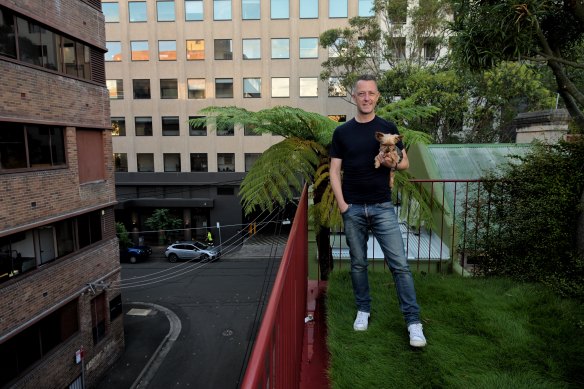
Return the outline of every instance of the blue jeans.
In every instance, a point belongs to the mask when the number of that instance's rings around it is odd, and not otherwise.
[[[384,254],[385,259],[392,273],[396,288],[400,309],[407,324],[420,323],[419,311],[413,279],[406,259],[403,241],[396,214],[392,202],[374,204],[350,204],[348,210],[342,214],[343,218],[346,240],[349,247],[351,262],[351,278],[358,311],[370,312],[371,299],[370,295],[367,269],[368,265],[367,252],[368,230],[370,229],[378,242]]]

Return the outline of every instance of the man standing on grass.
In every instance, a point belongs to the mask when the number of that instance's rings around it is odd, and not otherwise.
[[[330,179],[333,191],[343,218],[346,240],[350,250],[352,283],[358,312],[353,326],[356,331],[367,331],[371,306],[367,268],[367,251],[368,231],[371,230],[382,250],[395,282],[400,309],[407,324],[411,347],[424,347],[426,343],[422,328],[413,280],[407,261],[400,229],[394,207],[391,201],[391,190],[389,186],[389,178],[391,170],[406,170],[409,166],[408,157],[401,141],[397,145],[402,151],[402,159],[397,163],[379,154],[379,143],[376,139],[375,132],[397,134],[398,130],[394,123],[388,122],[374,114],[379,95],[376,80],[372,76],[364,75],[359,78],[353,87],[352,96],[357,108],[356,117],[335,129],[330,152],[331,159],[330,172]],[[377,169],[373,166],[376,157],[383,165]],[[341,168],[344,173],[341,180]]]

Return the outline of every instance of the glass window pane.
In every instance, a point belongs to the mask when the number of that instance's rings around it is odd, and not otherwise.
[[[22,61],[36,65],[42,66],[41,35],[40,36],[41,27],[35,23],[18,17],[17,19],[19,58]]]
[[[271,40],[272,54],[271,59],[289,59],[289,38],[276,38]]]
[[[300,18],[318,18],[318,0],[300,0]]]
[[[205,79],[187,79],[188,91],[188,99],[206,99],[205,86]]]
[[[151,98],[150,87],[150,80],[148,79],[136,79],[134,80],[133,81],[133,95],[134,99],[149,99]]]
[[[116,2],[102,2],[102,9],[105,19],[105,23],[110,23],[119,22],[119,4]]]
[[[213,0],[214,10],[214,20],[232,20],[231,0]]]
[[[261,59],[261,43],[260,39],[243,39],[243,59]]]
[[[114,153],[114,158],[115,172],[128,172],[128,167],[127,154],[125,153]]]
[[[300,93],[300,97],[314,97],[318,96],[318,80],[315,76],[315,78],[300,78]]]
[[[233,98],[233,79],[229,78],[219,78],[215,80],[215,87],[216,91],[215,96],[217,98]]]
[[[185,0],[185,21],[202,21],[204,14],[203,4],[203,0]]]
[[[58,71],[59,62],[58,58],[58,54],[60,49],[59,45],[60,37],[51,31],[44,29],[41,29],[41,34],[43,61],[43,66],[48,69]],[[78,65],[80,65],[85,61],[81,60],[82,61],[78,61]],[[83,73],[78,75],[83,76]],[[82,47],[84,45],[78,44]]]
[[[214,56],[215,60],[231,60],[233,55],[232,48],[232,39],[214,39],[214,49],[215,53]]]
[[[190,125],[190,120],[195,119],[206,118],[203,116],[189,116],[189,135],[192,136],[206,136],[207,134],[207,128],[206,124],[197,125],[195,126],[191,124]]]
[[[156,3],[157,7],[157,15],[158,21],[175,21],[175,10],[174,1],[159,1]]]
[[[318,38],[300,38],[300,58],[318,58]]]
[[[261,155],[260,153],[245,153],[245,171],[247,172],[251,169],[253,165]]]
[[[175,61],[176,59],[176,41],[160,41],[158,42],[159,48],[159,60],[162,61]]]
[[[243,78],[243,92],[245,98],[257,98],[261,97],[261,78]]]
[[[126,134],[125,117],[111,117],[112,132],[112,136],[126,136]]]
[[[2,131],[0,131],[0,171],[4,169],[12,169],[27,168],[28,166],[24,126],[22,124],[12,123],[2,123]]]
[[[149,61],[149,48],[148,41],[131,41],[131,61]]]
[[[289,97],[289,78],[272,78],[272,97]]]
[[[106,51],[105,55],[105,61],[121,61],[122,59],[121,46],[121,42],[113,41],[106,42],[107,53]]]
[[[178,153],[166,153],[163,155],[164,163],[164,171],[167,172],[179,172],[181,171],[181,167],[180,154]]]
[[[217,155],[217,159],[218,171],[221,172],[234,172],[235,168],[234,164],[235,156],[233,153],[218,153]]]
[[[160,79],[160,95],[161,99],[178,99],[178,84],[177,79]]]
[[[373,7],[373,0],[359,0],[358,16],[365,17],[369,17],[374,16]]]
[[[151,136],[153,135],[152,126],[152,118],[150,117],[135,117],[135,132],[136,136]]]
[[[147,22],[147,4],[143,0],[139,2],[128,2],[129,18],[129,22]]]
[[[345,97],[347,94],[345,89],[342,85],[338,77],[330,77],[328,83],[328,96],[333,97]]]
[[[289,0],[271,0],[270,4],[271,15],[271,19],[289,19]]]
[[[154,172],[154,155],[151,153],[137,153],[137,168],[138,172]]]
[[[8,11],[4,9],[0,8],[0,54],[4,55],[9,57],[16,58],[16,39],[14,22],[14,18],[12,14]]]
[[[242,19],[247,20],[260,20],[260,0],[242,0]]]
[[[123,80],[121,79],[118,79],[114,80],[106,80],[106,85],[109,92],[109,96],[111,100],[119,99],[123,99],[124,97],[123,84]]]
[[[234,125],[230,124],[225,124],[222,126],[217,125],[216,132],[217,136],[234,136],[235,130]]]
[[[186,43],[187,56],[187,60],[205,60],[205,45],[204,40],[200,39],[198,40],[187,40]]]
[[[348,15],[348,1],[346,0],[328,0],[329,2],[329,17],[334,18],[346,18]]]
[[[207,154],[203,153],[191,153],[190,156],[191,168],[191,172],[207,172],[208,170]]]
[[[164,116],[161,118],[162,124],[162,136],[179,136],[180,132],[179,117],[177,116]]]
[[[76,44],[73,40],[62,37],[63,45],[62,51],[63,60],[63,64],[64,68],[63,71],[67,74],[77,76],[77,63]]]

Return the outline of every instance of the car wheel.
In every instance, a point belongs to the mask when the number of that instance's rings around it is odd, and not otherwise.
[[[175,254],[170,254],[168,258],[169,262],[175,263],[176,261],[177,263],[178,258],[179,257]]]
[[[133,264],[137,262],[137,258],[134,256],[130,256],[129,258],[129,262]]]
[[[203,262],[207,262],[209,260],[209,256],[207,254],[203,254],[202,256],[201,254],[200,260]]]

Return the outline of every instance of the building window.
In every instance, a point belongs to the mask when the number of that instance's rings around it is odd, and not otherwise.
[[[358,16],[363,17],[371,17],[375,15],[373,8],[374,4],[374,0],[359,0],[358,5]]]
[[[329,0],[329,17],[332,18],[346,18],[348,15],[348,0]]]
[[[318,58],[318,38],[300,38],[299,44],[300,58]]]
[[[13,169],[41,168],[61,166],[66,164],[66,160],[64,130],[62,127],[57,127],[37,125],[24,125],[20,123],[15,123],[3,122],[0,134],[0,172]]]
[[[88,213],[76,217],[77,232],[79,243],[80,248],[84,247],[102,240],[102,219],[100,211],[96,211]]]
[[[90,182],[103,181],[105,178],[105,159],[103,153],[103,130],[85,129],[78,128],[76,132],[77,153],[78,161],[78,178],[80,184]]]
[[[331,97],[343,97],[347,96],[347,93],[344,87],[341,83],[339,78],[337,77],[330,77],[328,81],[328,96]]]
[[[299,86],[300,94],[299,92],[300,97],[318,97],[318,78],[314,77],[315,78],[305,78],[301,77],[299,80]]]
[[[338,38],[333,45],[329,47],[328,54],[329,58],[333,58],[338,57],[346,52],[346,45],[347,45],[346,41],[342,38]]]
[[[150,117],[135,117],[135,132],[136,136],[151,136],[153,135],[152,126],[152,118]]]
[[[122,299],[121,294],[118,294],[118,295],[110,300],[109,304],[110,318],[110,322],[114,320],[116,318],[121,316],[123,312]]]
[[[150,86],[150,80],[148,79],[134,79],[133,82],[133,98],[136,99],[150,99],[151,97]]]
[[[342,123],[346,122],[346,115],[328,115],[328,118],[337,122]]]
[[[206,124],[201,124],[193,125],[190,120],[197,119],[203,119],[206,117],[204,116],[189,116],[189,135],[192,136],[206,136],[207,134],[207,128]]]
[[[201,79],[187,79],[188,93],[188,99],[206,99],[205,86],[205,79],[201,78]]]
[[[148,41],[130,41],[131,49],[131,61],[149,61],[149,50]]]
[[[318,18],[318,1],[320,0],[300,0],[300,18]]]
[[[217,136],[234,136],[234,125],[232,124],[227,124],[223,126],[217,126],[216,130]]]
[[[105,338],[106,328],[106,318],[105,297],[105,293],[101,293],[101,294],[92,299],[91,302],[92,331],[94,344],[96,344],[100,341]]]
[[[121,42],[117,41],[107,41],[106,44],[107,51],[105,54],[105,61],[108,62],[120,62],[122,59],[122,55]]]
[[[245,153],[245,172],[249,172],[253,165],[261,155],[261,153]]]
[[[215,98],[233,98],[233,78],[216,78],[215,81]]]
[[[271,19],[289,19],[289,0],[270,0]]]
[[[176,41],[172,40],[173,41],[167,40],[158,41],[159,57],[159,61],[176,61]]]
[[[161,99],[178,99],[178,84],[177,79],[160,79],[160,95]]]
[[[119,16],[119,4],[116,2],[103,2],[102,5],[102,11],[104,15],[106,24],[107,23],[116,23],[120,21]]]
[[[218,153],[217,156],[217,161],[218,171],[221,172],[235,172],[235,163],[234,165],[235,158],[235,154],[233,153]]]
[[[192,172],[207,172],[208,170],[208,165],[207,154],[205,153],[191,153],[190,156],[191,169],[189,170]]]
[[[272,78],[271,82],[272,84],[271,88],[272,96],[273,97],[289,97],[289,78]]]
[[[112,135],[113,136],[126,136],[126,132],[125,117],[111,117]]]
[[[181,167],[180,154],[178,153],[165,153],[163,154],[164,166],[164,172],[179,172],[181,171]]]
[[[424,51],[424,56],[425,60],[430,61],[432,61],[436,59],[438,54],[438,43],[435,39],[431,38],[427,38],[424,43],[423,49]]]
[[[261,78],[243,78],[243,94],[244,98],[261,98]]]
[[[137,153],[137,168],[138,172],[154,172],[154,154],[150,153]]]
[[[159,1],[156,3],[157,9],[157,20],[160,22],[175,21],[175,6],[174,1]]]
[[[244,126],[244,136],[261,136],[262,134],[258,132],[254,131],[255,127],[254,125],[249,124]]]
[[[123,81],[122,79],[118,79],[114,80],[106,80],[106,85],[109,93],[109,97],[111,100],[122,99],[124,98]]]
[[[261,59],[261,43],[260,39],[243,39],[242,44],[243,58],[244,60],[249,59]]]
[[[232,39],[214,39],[214,52],[215,52],[214,56],[215,60],[232,60],[233,55],[232,48]]]
[[[395,59],[405,59],[406,57],[406,38],[404,37],[398,37],[393,39],[392,58]]]
[[[232,0],[213,0],[214,20],[232,20],[232,11],[231,7]]]
[[[8,11],[0,7],[0,31],[3,31],[0,35],[0,54],[6,56],[13,58],[17,58],[16,43],[16,31],[14,21],[14,16]]]
[[[260,20],[260,0],[242,0],[242,20]]]
[[[179,117],[177,116],[164,116],[161,118],[162,122],[162,136],[179,136],[180,132]]]
[[[146,2],[142,1],[139,2],[135,1],[128,3],[129,17],[129,22],[147,22],[147,6]]]
[[[114,156],[114,160],[115,172],[128,172],[128,165],[127,154],[125,153],[114,153],[113,158]]]
[[[272,59],[289,59],[289,38],[275,38],[271,40],[271,47],[272,51],[271,56]]]
[[[185,21],[202,21],[204,16],[203,0],[185,0]]]
[[[205,51],[204,53],[205,47],[204,40],[199,39],[197,40],[187,40],[186,43],[187,56],[187,60],[205,60]]]

